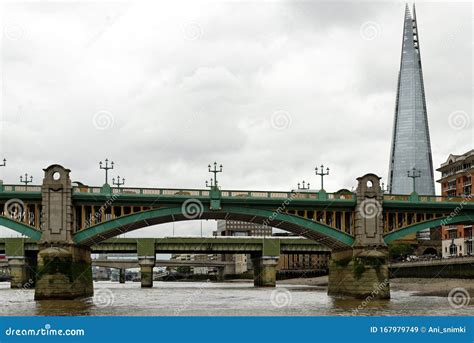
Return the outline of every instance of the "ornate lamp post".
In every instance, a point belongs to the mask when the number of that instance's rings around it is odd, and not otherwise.
[[[219,169],[217,169],[217,162],[214,162],[213,167],[213,169],[211,169],[211,165],[209,163],[208,168],[209,172],[214,174],[213,180],[212,178],[211,181],[211,188],[213,187],[218,188],[217,174],[222,172],[223,170],[223,168],[222,163],[219,167]],[[206,183],[207,185],[207,180]]]
[[[324,172],[324,166],[322,165],[320,166],[321,170],[319,173],[318,168],[317,166],[315,169],[315,174],[321,176],[321,190],[324,190],[323,182],[324,180],[324,176],[329,175],[329,168],[326,168],[326,172]]]
[[[298,189],[301,190],[309,190],[310,188],[310,183],[305,184],[307,183],[304,181],[302,181],[302,187],[300,183],[296,184],[298,185]]]
[[[105,160],[105,165],[104,167],[102,161],[99,162],[100,169],[106,170],[105,171],[105,184],[108,184],[108,170],[110,170],[114,169],[114,162],[112,161],[109,167],[108,161],[110,160],[106,159]]]
[[[416,191],[416,178],[422,177],[421,176],[421,171],[416,169],[414,166],[413,169],[408,171],[407,172],[407,176],[411,178],[412,178],[413,182],[413,193],[417,192]]]
[[[33,178],[31,175],[28,180],[28,175],[29,174],[25,173],[25,177],[23,179],[23,176],[20,176],[20,182],[25,184],[26,188],[30,182],[31,184],[33,180]]]
[[[116,188],[120,188],[121,185],[124,185],[125,181],[125,180],[123,177],[121,180],[120,176],[117,176],[117,182],[115,182],[115,178],[112,179],[112,183],[118,187]]]

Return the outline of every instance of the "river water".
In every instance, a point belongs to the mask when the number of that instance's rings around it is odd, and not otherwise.
[[[254,288],[252,282],[224,283],[204,282],[154,282],[154,287],[150,289],[140,289],[140,283],[132,282],[121,284],[114,282],[94,282],[95,292],[94,297],[68,301],[34,301],[34,290],[20,290],[10,289],[7,282],[0,283],[0,315],[10,315],[14,316],[33,315],[130,316],[218,316],[263,315],[278,316],[282,315],[301,316],[353,315],[355,309],[359,308],[357,315],[473,315],[474,307],[472,303],[461,308],[453,308],[449,303],[447,297],[425,296],[416,296],[413,292],[399,291],[391,291],[391,300],[363,302],[360,300],[330,297],[324,287],[279,284],[276,288]]]

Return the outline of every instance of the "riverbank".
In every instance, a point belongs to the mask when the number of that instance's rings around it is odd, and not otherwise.
[[[392,291],[403,291],[414,292],[414,295],[419,296],[437,296],[446,297],[453,288],[462,288],[469,292],[470,296],[474,298],[474,279],[452,279],[436,278],[432,279],[426,278],[396,278],[390,280],[390,286]],[[299,278],[277,281],[277,284],[282,286],[287,285],[304,285],[320,287],[327,287],[328,283],[328,276],[320,276],[322,277],[306,278]]]

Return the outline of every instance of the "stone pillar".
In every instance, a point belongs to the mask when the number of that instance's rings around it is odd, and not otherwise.
[[[35,291],[35,299],[71,299],[93,295],[92,267],[89,247],[76,245],[72,238],[74,233],[72,195],[71,181],[69,175],[70,171],[58,165],[50,165],[45,171],[42,187],[42,214],[41,223],[42,237],[38,244],[39,250],[37,261],[37,277]]]
[[[70,246],[42,248],[38,254],[38,272],[35,290],[35,300],[48,299],[72,299],[89,296],[93,295],[92,269],[90,249],[86,247]]]
[[[329,266],[328,291],[328,295],[343,295],[357,298],[384,299],[390,298],[389,271],[387,260],[389,251],[385,248],[380,248],[377,250],[370,250],[354,248],[348,248],[350,249],[333,252],[331,258]]]
[[[139,258],[139,262],[141,278],[141,287],[144,288],[149,288],[153,287],[153,269],[155,265],[155,261],[154,257],[151,257],[147,258]]]
[[[126,269],[122,268],[119,271],[119,283],[125,283],[126,279],[125,270]]]
[[[5,238],[5,254],[8,260],[8,264],[10,271],[10,284],[11,288],[30,288],[34,286],[34,262],[31,257],[27,257],[24,246],[25,238]]]
[[[220,282],[224,282],[225,279],[224,272],[225,267],[218,267],[217,281]]]
[[[155,239],[141,238],[143,239],[137,239],[137,252],[140,269],[141,275],[141,288],[148,288],[153,287],[153,269],[156,262]]]
[[[8,265],[10,269],[10,288],[23,288],[29,284],[29,274],[27,269],[27,265],[25,257],[15,257],[11,258],[8,258]]]
[[[383,239],[383,195],[380,185],[380,178],[373,174],[366,174],[365,176],[358,178],[357,197],[354,232],[355,238],[354,246],[343,250],[333,251],[329,265],[329,276],[328,295],[346,295],[358,298],[385,299],[390,298],[388,259],[388,250]]]
[[[257,257],[252,260],[254,268],[254,287],[275,287],[276,283],[276,269],[278,262],[278,256],[264,256],[262,257]]]

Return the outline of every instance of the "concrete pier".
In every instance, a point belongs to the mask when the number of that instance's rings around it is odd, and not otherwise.
[[[358,179],[356,212],[354,229],[355,243],[353,247],[332,252],[329,268],[328,294],[333,295],[351,296],[357,298],[386,299],[390,298],[388,259],[388,251],[383,238],[383,226],[382,207],[383,195],[380,185],[380,178],[373,174],[367,174]]]
[[[126,269],[122,268],[119,271],[119,283],[125,283],[126,279],[125,270]]]
[[[52,247],[41,249],[38,255],[37,275],[35,297],[36,300],[47,299],[73,299],[93,295],[92,268],[90,252],[89,248],[74,246],[64,246],[62,247]]]
[[[8,265],[10,269],[10,288],[21,288],[28,287],[29,283],[33,281],[30,278],[25,257],[16,257],[12,258],[8,258]]]
[[[35,299],[73,299],[93,295],[92,266],[89,247],[77,245],[72,239],[74,232],[71,179],[69,175],[70,171],[59,165],[52,165],[46,168],[41,191],[42,195],[42,214],[41,223],[42,235],[39,244],[39,252],[37,258],[37,277],[35,291]]]
[[[343,295],[357,298],[386,299],[390,298],[389,273],[387,259],[389,251],[385,248],[380,248],[377,250],[355,249],[333,252],[331,258],[329,268],[328,291],[328,295]]]
[[[141,279],[141,287],[144,288],[149,288],[153,287],[153,269],[155,265],[155,259],[153,258],[139,258],[140,271]]]
[[[252,260],[254,268],[254,287],[275,287],[276,283],[276,269],[278,262],[278,257],[272,256],[265,256],[261,257],[257,257]]]

